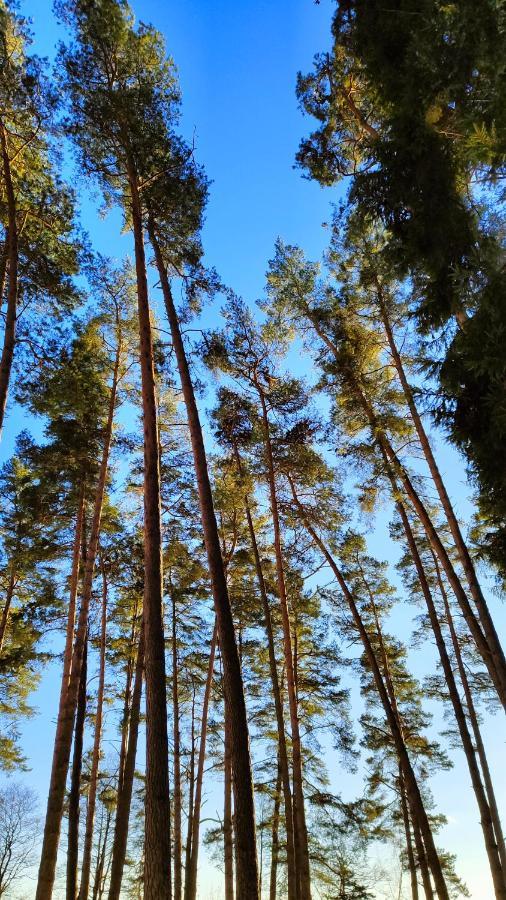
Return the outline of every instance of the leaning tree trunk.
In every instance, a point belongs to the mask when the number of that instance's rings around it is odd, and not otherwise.
[[[207,674],[204,692],[201,725],[200,739],[195,786],[195,797],[192,807],[192,824],[191,837],[189,841],[191,848],[186,876],[185,889],[185,900],[197,900],[197,881],[198,865],[200,818],[206,749],[208,716],[210,698],[214,671],[214,665],[218,633],[217,626],[217,621],[215,621],[211,643]]]
[[[254,798],[247,715],[243,683],[234,625],[214,508],[202,431],[194,391],[178,318],[165,265],[156,234],[155,224],[151,218],[149,225],[149,235],[154,252],[165,304],[189,425],[204,536],[216,615],[224,672],[224,690],[232,734],[232,761],[233,767],[237,877],[237,891],[242,900],[258,900],[258,865],[256,848]]]
[[[75,727],[73,758],[70,789],[68,800],[68,824],[67,847],[66,880],[66,900],[76,900],[78,881],[79,822],[80,814],[80,796],[84,732],[86,712],[87,676],[87,647],[88,641],[86,641],[84,651],[79,688]]]
[[[100,532],[101,520],[113,427],[119,372],[119,352],[116,357],[101,461],[95,495],[94,510],[89,543],[87,549],[80,608],[73,652],[67,684],[64,670],[62,682],[45,823],[36,894],[36,900],[50,900],[53,890],[65,794],[78,692],[87,630],[89,609],[92,591],[94,570]]]
[[[0,654],[2,653],[9,616],[13,598],[16,581],[16,569],[13,561],[11,567],[11,571],[2,613],[0,619]]]
[[[191,866],[192,841],[194,806],[195,782],[195,710],[196,692],[195,683],[192,677],[192,699],[191,722],[191,743],[189,767],[188,782],[188,803],[187,830],[185,852],[185,865],[184,900],[188,900],[190,887],[189,882]]]
[[[409,805],[416,819],[421,832],[429,866],[433,876],[438,900],[450,900],[440,860],[435,845],[431,827],[412,765],[398,725],[397,718],[392,708],[387,690],[368,634],[353,596],[335,560],[311,524],[297,495],[293,481],[288,475],[294,501],[308,532],[324,557],[335,577],[346,599],[363,645],[392,736],[398,757],[399,764],[402,768]]]
[[[378,299],[384,327],[392,357],[417,434],[451,532],[459,559],[461,564],[489,645],[496,659],[496,664],[506,671],[506,660],[485,598],[481,589],[467,545],[464,539],[450,499],[440,472],[420,415],[417,408],[412,390],[407,379],[401,356],[397,347],[384,298],[379,285]]]
[[[472,784],[479,810],[482,830],[496,896],[497,900],[506,900],[506,883],[494,830],[491,813],[478,765],[471,735],[468,728],[464,709],[461,702],[450,659],[447,650],[439,619],[413,532],[403,504],[399,500],[396,505],[401,518],[410,553],[416,568],[418,580],[425,600],[441,663],[467,763]],[[395,480],[392,488],[396,490]]]
[[[0,436],[3,426],[9,385],[14,354],[18,293],[18,268],[19,264],[18,233],[16,217],[16,201],[6,137],[5,127],[0,120],[0,146],[1,150],[3,179],[6,193],[8,225],[7,233],[8,278],[7,305],[5,319],[3,348],[0,363]]]
[[[168,761],[167,709],[164,629],[162,610],[162,556],[160,488],[160,452],[153,345],[146,271],[142,210],[136,173],[130,164],[129,181],[135,249],[141,370],[144,443],[144,560],[145,576],[144,599],[146,712],[145,848],[144,871],[144,888],[145,900],[167,900],[171,893],[170,841],[168,824],[170,819]]]
[[[269,489],[271,513],[273,522],[277,583],[282,619],[284,657],[290,718],[292,747],[293,791],[293,815],[295,858],[298,894],[299,900],[311,900],[311,891],[307,829],[305,815],[302,769],[302,758],[297,697],[293,655],[291,628],[284,572],[275,472],[267,407],[263,391],[256,385],[261,405],[267,468],[267,480]]]
[[[105,572],[102,565],[102,578],[103,582],[100,645],[99,682],[97,692],[97,702],[94,738],[89,786],[85,831],[79,900],[88,900],[91,870],[93,838],[98,781],[98,773],[100,758],[100,751],[102,732],[103,706],[105,682],[105,662],[107,619],[107,582]]]
[[[279,754],[278,756],[278,768],[274,799],[274,805],[272,818],[271,841],[271,859],[269,889],[269,900],[276,900],[277,892],[277,874],[279,858],[279,832],[280,810],[280,799],[282,780],[281,768],[279,764]]]
[[[131,802],[135,770],[140,714],[144,668],[144,625],[141,624],[129,721],[128,740],[121,780],[118,786],[118,795],[114,831],[108,900],[119,900],[127,848]]]
[[[439,559],[458,602],[478,650],[483,659],[502,705],[506,708],[506,661],[493,624],[486,617],[482,627],[472,608],[464,589],[426,508],[387,436],[383,428],[379,427],[374,411],[354,372],[348,372],[347,377],[358,404],[362,406],[370,424],[372,435],[401,482],[404,490],[420,521],[435,552]],[[316,333],[334,357],[339,360],[339,350],[325,332],[311,310],[307,306],[306,313]]]

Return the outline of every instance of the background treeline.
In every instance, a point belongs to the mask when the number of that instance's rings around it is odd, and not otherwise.
[[[56,726],[46,810],[38,823],[30,790],[9,780],[0,792],[0,897],[11,891],[40,854],[35,900],[136,897],[150,900],[196,900],[204,889],[199,857],[217,861],[225,900],[420,898],[447,900],[468,895],[457,860],[444,848],[445,810],[431,792],[431,778],[460,760],[463,792],[471,792],[493,895],[506,899],[506,851],[498,793],[485,746],[483,721],[493,715],[499,736],[506,703],[506,662],[496,618],[506,571],[506,286],[501,208],[506,144],[506,10],[500,0],[340,2],[332,21],[332,50],[317,56],[311,73],[298,75],[297,96],[316,128],[300,145],[297,160],[303,174],[330,188],[347,178],[345,200],[333,209],[328,249],[318,262],[280,239],[272,251],[262,303],[239,297],[204,260],[201,232],[208,191],[206,176],[178,129],[180,95],[175,67],[156,28],[136,21],[125,0],[58,0],[54,10],[66,30],[53,73],[30,50],[30,28],[14,2],[0,1],[0,294],[2,325],[0,428],[10,400],[35,427],[17,433],[14,453],[0,471],[0,767],[10,774],[25,766],[20,730],[45,667],[59,662],[59,695],[52,699]],[[121,217],[120,227],[131,236],[131,257],[115,261],[97,253],[79,226],[79,197],[65,180],[61,146],[73,152],[82,177]],[[444,436],[462,453],[474,499],[472,521],[460,522],[438,459]],[[221,312],[214,328],[200,329],[200,313],[218,296]],[[202,383],[212,383],[213,408],[202,429]],[[221,810],[211,823],[202,807],[210,789]],[[423,676],[412,670],[412,644],[424,650]],[[371,554],[379,536],[396,568]]]

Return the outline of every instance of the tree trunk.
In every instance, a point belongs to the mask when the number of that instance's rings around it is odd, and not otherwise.
[[[91,871],[92,851],[99,768],[102,731],[103,707],[105,680],[105,665],[107,618],[107,583],[106,574],[102,564],[102,579],[103,583],[100,647],[99,680],[97,692],[97,703],[94,738],[88,797],[82,867],[81,872],[81,881],[79,893],[79,900],[88,900]]]
[[[258,547],[254,525],[249,504],[249,497],[245,495],[244,502],[248,528],[255,564],[255,568],[262,604],[268,649],[270,674],[275,710],[278,736],[279,758],[283,789],[287,846],[288,900],[296,900],[297,894],[297,884],[295,860],[292,798],[283,706],[277,668],[272,620],[260,555]],[[233,448],[239,476],[242,477],[242,466],[238,447]]]
[[[215,655],[218,635],[217,621],[215,621],[211,643],[207,675],[205,685],[202,712],[200,739],[195,788],[195,796],[192,811],[191,851],[186,875],[185,894],[185,900],[197,900],[197,881],[198,865],[200,818],[204,770],[206,753],[208,713],[214,670]]]
[[[128,743],[121,785],[118,789],[118,796],[115,821],[108,900],[119,900],[127,847],[131,801],[133,789],[137,748],[144,667],[144,625],[141,623],[131,707],[128,734]]]
[[[416,863],[414,854],[410,822],[403,777],[401,768],[399,766],[399,788],[401,803],[401,809],[405,834],[406,846],[406,850],[410,879],[412,900],[419,900],[418,882],[417,875]]]
[[[347,373],[352,390],[367,416],[373,437],[382,451],[385,461],[393,467],[394,474],[399,477],[407,496],[424,528],[430,543],[439,559],[458,602],[473,638],[486,666],[501,702],[506,710],[506,662],[494,628],[489,622],[484,633],[450,560],[445,548],[419,495],[383,429],[378,424],[375,414],[354,373]],[[321,327],[310,308],[306,306],[306,313],[316,333],[335,358],[339,359],[338,349]]]
[[[187,831],[185,851],[185,867],[184,900],[189,900],[190,894],[190,886],[189,882],[191,870],[192,838],[194,809],[195,777],[195,706],[196,692],[194,679],[192,679],[193,692],[192,697],[191,728],[191,743],[189,773]]]
[[[223,824],[224,860],[225,900],[234,900],[234,847],[232,801],[232,776],[231,753],[231,734],[226,707],[224,713],[224,807]]]
[[[144,560],[145,576],[144,601],[146,710],[145,850],[144,873],[144,888],[145,900],[168,900],[171,894],[170,838],[169,833],[170,811],[168,765],[167,709],[164,628],[162,610],[162,556],[160,490],[160,451],[153,346],[147,281],[141,204],[136,173],[129,165],[129,182],[135,250],[140,348],[144,442]]]
[[[272,820],[271,843],[271,861],[269,891],[269,900],[276,900],[277,894],[277,874],[279,858],[279,831],[280,809],[280,799],[282,780],[282,776],[281,767],[279,763],[279,753],[278,756],[278,768],[274,800],[274,804]]]
[[[0,620],[0,655],[2,652],[9,616],[13,597],[16,580],[16,572],[13,560],[11,567],[11,572],[8,586],[1,617]]]
[[[3,178],[6,192],[8,225],[6,236],[7,240],[8,264],[8,285],[3,347],[0,362],[0,436],[2,431],[15,346],[15,333],[17,313],[18,289],[18,266],[19,262],[18,235],[16,216],[16,202],[4,125],[0,120],[0,143],[2,159]]]
[[[66,881],[66,900],[76,900],[78,883],[79,822],[80,814],[80,795],[82,764],[84,729],[85,725],[87,690],[87,642],[86,640],[84,652],[79,687],[74,738],[73,760],[71,778],[71,783],[68,800],[68,825],[67,848]]]
[[[104,871],[105,865],[105,858],[112,814],[108,808],[106,816],[106,823],[103,837],[101,843],[99,840],[99,849],[94,881],[93,888],[93,900],[101,900],[103,893],[104,882],[107,875]]]
[[[204,535],[224,670],[224,687],[225,699],[229,712],[232,735],[232,756],[235,808],[235,826],[238,882],[236,891],[242,900],[258,900],[258,867],[256,849],[254,801],[248,725],[243,683],[232,614],[212,496],[202,431],[190,373],[169,281],[153,222],[149,221],[149,233],[154,252],[161,285],[188,418]]]
[[[433,554],[439,588],[444,604],[446,621],[449,629],[460,679],[464,692],[469,717],[475,741],[477,753],[480,763],[497,845],[503,873],[506,873],[506,851],[502,826],[485,749],[470,686],[462,656],[458,637],[456,632],[446,591],[443,584],[437,560]]]
[[[177,634],[176,605],[175,595],[173,593],[172,598],[172,691],[173,713],[173,737],[174,749],[173,754],[174,764],[174,794],[173,804],[174,826],[174,900],[181,900],[182,896],[182,798],[180,746],[180,722],[178,676]]]
[[[274,462],[270,437],[270,428],[265,397],[260,385],[256,385],[261,405],[267,468],[267,478],[273,524],[277,582],[281,611],[283,631],[283,644],[292,741],[293,790],[293,816],[296,869],[298,881],[298,897],[302,900],[311,900],[311,892],[307,830],[305,816],[302,769],[302,759],[297,698],[292,645],[291,627],[285,581]]]
[[[378,299],[385,331],[394,363],[418,437],[451,532],[457,553],[480,618],[488,644],[494,657],[494,664],[506,672],[506,660],[486,601],[477,578],[476,571],[456,517],[421,418],[418,412],[411,387],[408,382],[401,357],[397,347],[380,285],[378,283]]]
[[[332,571],[347,601],[364,648],[392,736],[404,778],[409,805],[416,817],[425,846],[425,850],[439,900],[450,900],[439,857],[435,846],[431,828],[415,774],[399,728],[397,718],[392,707],[370,639],[351,591],[333,557],[310,523],[297,496],[292,479],[288,476],[294,501],[300,513],[306,529],[320,550]]]
[[[78,691],[87,630],[89,606],[91,598],[95,561],[97,552],[113,425],[119,373],[119,353],[115,363],[103,449],[95,495],[94,510],[89,545],[87,549],[79,616],[67,685],[64,665],[62,682],[45,823],[41,857],[36,894],[36,900],[50,900],[53,890],[64,801]],[[78,571],[76,566],[76,586]]]
[[[398,500],[397,506],[402,522],[410,552],[416,568],[418,579],[426,604],[448,690],[459,732],[480,814],[482,830],[497,900],[506,900],[506,883],[498,851],[490,810],[478,766],[471,736],[469,732],[465,715],[454,676],[452,664],[448,655],[438,616],[413,533],[403,504]],[[397,488],[394,481],[393,488]]]

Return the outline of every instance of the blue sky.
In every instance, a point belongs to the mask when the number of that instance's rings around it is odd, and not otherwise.
[[[203,237],[208,264],[215,266],[225,283],[252,302],[262,295],[266,267],[278,235],[290,243],[300,244],[311,258],[317,258],[326,245],[329,235],[323,223],[331,218],[330,204],[338,199],[337,191],[322,190],[293,167],[299,139],[312,125],[298,110],[295,94],[296,72],[309,70],[314,53],[326,49],[330,40],[330,20],[334,4],[327,0],[316,3],[308,0],[136,0],[132,2],[138,19],[152,23],[164,33],[168,49],[178,68],[183,98],[181,131],[188,141],[194,139],[196,159],[203,164],[212,183]],[[451,819],[440,840],[446,848],[458,853],[458,870],[468,882],[473,900],[488,900],[492,896],[478,825],[478,816],[464,767],[459,756],[453,771],[436,777],[433,787],[438,805]],[[56,705],[56,672],[45,677],[37,696],[39,714],[25,729],[25,746],[32,769],[31,779],[44,801],[48,780]],[[119,215],[99,218],[97,200],[80,187],[83,226],[88,230],[97,249],[118,259],[131,248],[128,237],[119,237]],[[21,10],[33,20],[35,52],[52,57],[57,39],[64,36],[53,19],[51,0],[21,0]],[[486,736],[495,772],[501,770],[498,785],[504,798],[506,783],[502,763],[505,733],[502,720],[486,724]],[[446,449],[442,456],[459,509],[468,510],[462,464]],[[9,454],[14,436],[23,426],[20,412],[12,409],[5,430],[2,460]],[[413,657],[413,665],[420,671],[427,668],[427,650]],[[374,537],[374,550],[380,555],[389,555],[383,538]],[[205,869],[209,892],[202,890],[202,898],[213,897],[210,869]],[[337,759],[329,759],[330,766],[337,766]],[[345,776],[336,771],[336,782]]]

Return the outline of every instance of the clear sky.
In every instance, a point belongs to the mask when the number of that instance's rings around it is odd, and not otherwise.
[[[310,257],[317,258],[325,246],[329,235],[323,224],[330,219],[331,203],[339,197],[335,191],[322,190],[293,167],[299,139],[311,125],[299,112],[294,90],[297,70],[308,71],[314,53],[327,48],[330,40],[330,20],[334,4],[327,0],[316,4],[310,0],[144,0],[132,0],[137,17],[156,26],[164,33],[169,51],[178,67],[183,99],[182,134],[189,140],[195,139],[196,157],[212,182],[203,238],[209,265],[214,265],[225,282],[253,302],[262,295],[266,267],[277,236],[302,246]],[[469,885],[473,900],[490,900],[492,893],[478,826],[478,818],[466,771],[459,756],[452,772],[436,777],[433,787],[438,807],[450,817],[441,839],[442,846],[458,854],[457,869]],[[25,748],[33,771],[25,778],[34,784],[45,802],[52,748],[57,682],[54,672],[44,679],[37,697],[39,714],[25,729]],[[82,220],[98,251],[120,258],[129,247],[128,239],[119,237],[117,215],[99,219],[96,200],[82,191]],[[54,20],[51,0],[21,0],[21,10],[33,19],[36,52],[51,57],[61,33]],[[506,783],[503,761],[505,730],[499,717],[485,728],[493,766],[504,799]],[[466,508],[462,466],[451,453],[443,453],[458,506]],[[7,424],[0,458],[5,459],[22,424],[20,412],[12,409]],[[201,898],[220,895],[211,893],[211,877],[206,867],[209,891],[202,889]],[[342,774],[336,771],[335,784],[347,794]],[[413,665],[422,671],[424,659],[413,657]],[[383,556],[388,551],[380,546],[373,549]],[[337,760],[329,758],[330,767],[337,766]]]

